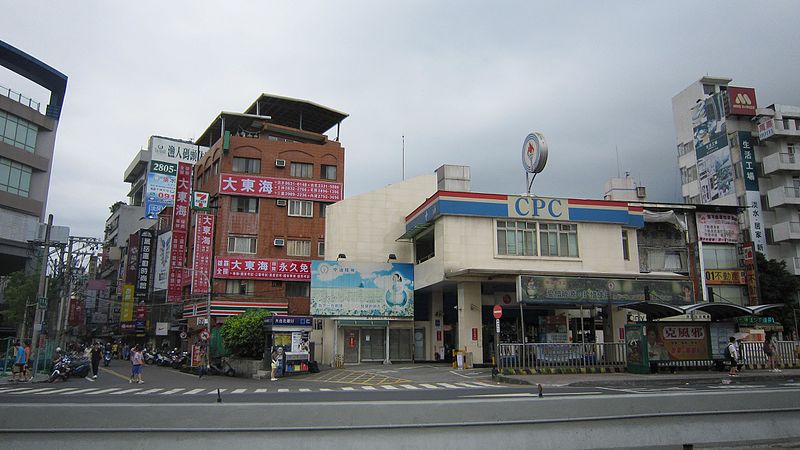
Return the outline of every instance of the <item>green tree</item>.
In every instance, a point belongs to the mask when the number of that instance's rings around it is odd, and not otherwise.
[[[29,305],[35,301],[38,289],[38,274],[27,275],[24,271],[19,271],[9,274],[9,278],[3,293],[5,299],[5,303],[1,312],[6,325],[17,325],[23,321],[26,301]]]
[[[760,295],[762,304],[784,304],[784,308],[770,310],[766,313],[776,318],[784,327],[784,335],[788,337],[792,332],[796,332],[794,322],[793,309],[798,307],[797,298],[797,293],[800,288],[800,279],[787,270],[785,261],[767,260],[762,253],[757,253],[758,278]]]
[[[251,309],[239,315],[228,318],[222,326],[221,333],[224,344],[234,354],[241,357],[260,358],[264,350],[264,346],[266,341],[266,335],[263,326],[263,318],[273,315],[270,311],[261,309]]]

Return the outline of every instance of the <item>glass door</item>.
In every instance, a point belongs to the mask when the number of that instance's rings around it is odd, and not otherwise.
[[[344,340],[344,363],[349,364],[355,364],[359,363],[359,329],[355,328],[343,328]]]

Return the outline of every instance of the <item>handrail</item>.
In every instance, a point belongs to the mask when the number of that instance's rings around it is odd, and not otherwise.
[[[41,112],[40,109],[41,104],[38,102],[17,92],[5,87],[0,84],[0,94],[18,102],[19,103]]]

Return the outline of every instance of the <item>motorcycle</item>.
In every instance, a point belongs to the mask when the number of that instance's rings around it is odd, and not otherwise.
[[[104,352],[103,359],[105,368],[106,367],[108,367],[111,361],[112,357],[111,351],[107,350]]]
[[[143,352],[143,358],[145,363],[149,365],[155,364],[156,360],[156,356],[155,352],[152,352],[145,349]]]
[[[172,367],[175,369],[181,369],[188,361],[188,352],[180,352],[174,351],[172,354]]]
[[[73,355],[64,354],[55,363],[51,374],[48,381],[51,383],[60,377],[64,382],[71,376],[87,377],[90,371],[90,363],[88,359],[84,357],[76,357]]]
[[[157,365],[164,366],[170,366],[172,362],[171,358],[167,355],[162,353],[156,353],[155,357],[155,361]]]

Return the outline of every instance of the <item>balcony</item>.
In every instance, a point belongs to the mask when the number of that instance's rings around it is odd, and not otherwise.
[[[800,119],[787,117],[786,119],[770,119],[758,125],[760,140],[765,141],[781,138],[790,137],[800,137],[800,128],[797,123],[800,123]]]
[[[796,155],[792,153],[777,153],[764,157],[763,162],[764,173],[768,175],[779,172],[786,171],[800,171],[800,155]]]
[[[788,205],[800,205],[800,186],[796,187],[780,187],[772,189],[767,192],[767,195],[770,207],[778,207]]]
[[[25,106],[27,106],[41,113],[40,108],[40,103],[30,98],[26,97],[21,94],[3,86],[0,86],[0,95],[7,97]]]
[[[787,222],[776,223],[773,227],[773,238],[775,242],[780,242],[792,240],[800,240],[800,222],[791,222],[787,221]]]

